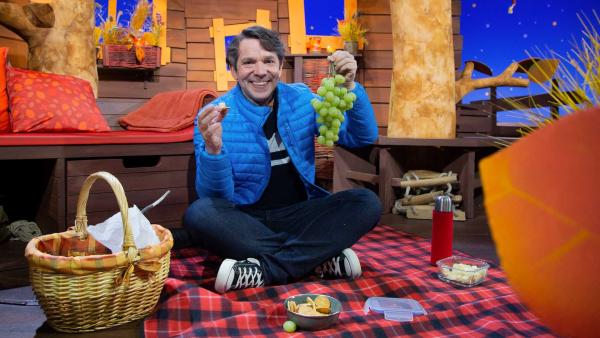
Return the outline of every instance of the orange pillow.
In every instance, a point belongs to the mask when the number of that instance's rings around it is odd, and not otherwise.
[[[8,112],[8,98],[6,88],[7,87],[6,80],[6,67],[8,48],[4,47],[0,47],[0,132],[11,132],[9,117]]]
[[[7,68],[7,78],[9,102],[13,132],[56,132],[109,131],[110,129],[98,108],[89,82],[70,76],[45,73],[11,67]]]

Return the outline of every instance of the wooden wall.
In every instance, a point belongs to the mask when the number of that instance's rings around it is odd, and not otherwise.
[[[244,23],[256,20],[256,8],[269,10],[272,28],[280,32],[283,42],[287,46],[289,34],[289,18],[287,0],[168,0],[167,44],[171,49],[171,63],[162,67],[152,75],[139,72],[116,72],[99,70],[99,103],[111,126],[118,128],[116,121],[118,116],[140,105],[158,92],[178,89],[202,87],[216,89],[216,84],[213,80],[214,62],[214,46],[209,34],[209,28],[214,17],[223,17],[226,24]],[[368,30],[367,37],[369,43],[365,48],[359,61],[359,72],[356,79],[365,86],[373,104],[381,132],[385,133],[387,119],[390,90],[392,62],[392,42],[389,0],[358,0],[358,9],[361,14],[360,20]],[[21,67],[26,66],[26,46],[20,38],[0,25],[0,45],[8,45],[11,51],[10,58],[12,63]],[[460,66],[462,46],[462,37],[460,33],[460,0],[452,0],[455,56],[456,68]],[[290,60],[286,60],[284,67],[283,80],[287,82],[293,81],[293,67]],[[229,88],[236,83],[230,82]]]

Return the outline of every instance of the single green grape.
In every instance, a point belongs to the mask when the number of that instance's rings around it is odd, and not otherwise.
[[[322,124],[319,128],[319,132],[322,134],[325,134],[328,130],[327,126],[323,125]]]
[[[323,97],[327,93],[327,89],[324,86],[320,86],[317,91],[317,94]]]
[[[311,99],[311,103],[314,109],[317,111],[322,108],[322,102],[319,100],[315,98],[312,101]]]
[[[292,333],[296,331],[297,327],[296,323],[290,320],[284,322],[283,327],[284,331],[290,333]]]
[[[345,77],[340,74],[336,74],[334,78],[335,79],[335,83],[339,85],[343,84],[345,81]]]
[[[335,85],[334,81],[329,81],[329,78],[324,84],[323,86],[328,90],[330,91],[334,89]]]
[[[325,141],[325,145],[329,147],[333,147],[333,140],[329,140],[329,139]]]

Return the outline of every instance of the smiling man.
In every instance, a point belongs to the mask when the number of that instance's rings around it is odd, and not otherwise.
[[[199,198],[188,207],[184,219],[184,230],[174,231],[176,248],[195,244],[225,258],[218,271],[214,289],[219,292],[244,288],[287,283],[314,272],[323,277],[357,278],[362,274],[359,258],[349,247],[377,224],[381,213],[381,205],[376,195],[368,189],[354,189],[332,194],[315,185],[314,138],[318,130],[315,112],[310,102],[315,96],[305,84],[287,84],[280,82],[284,55],[284,48],[277,33],[258,26],[246,29],[232,41],[227,51],[227,61],[238,86],[199,111],[194,138],[196,161],[196,189]],[[338,143],[352,148],[372,144],[377,139],[377,128],[372,107],[362,86],[354,82],[357,66],[353,56],[339,50],[328,58],[335,64],[336,72],[345,76],[345,87],[356,94],[357,100],[340,127]]]

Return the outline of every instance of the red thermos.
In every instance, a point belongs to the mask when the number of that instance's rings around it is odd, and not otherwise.
[[[435,207],[433,212],[432,223],[431,250],[431,264],[435,265],[438,260],[451,256],[452,256],[453,228],[453,207],[451,199],[449,196],[438,196],[435,200]]]

